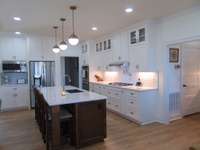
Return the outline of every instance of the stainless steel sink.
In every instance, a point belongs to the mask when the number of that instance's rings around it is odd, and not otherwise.
[[[83,92],[83,91],[76,89],[72,89],[68,90],[65,90],[66,92],[71,93],[79,93]]]

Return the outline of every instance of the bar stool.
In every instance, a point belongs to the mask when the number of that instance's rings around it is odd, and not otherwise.
[[[2,100],[0,98],[0,113],[2,110]]]
[[[70,131],[70,127],[72,123],[72,115],[67,109],[61,108],[60,109],[60,117],[61,139],[66,138],[67,138],[71,139],[72,137],[72,133]],[[48,150],[51,144],[52,133],[51,132],[51,111],[47,103],[45,101],[44,109],[45,107],[45,113],[44,111],[45,117],[45,137],[46,149]],[[69,132],[69,134],[67,136],[62,134],[65,130],[66,128]]]

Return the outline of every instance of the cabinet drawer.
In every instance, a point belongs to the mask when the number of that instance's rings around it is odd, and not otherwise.
[[[131,107],[137,107],[137,100],[135,99],[127,99],[127,105]]]
[[[108,98],[106,102],[107,102],[107,108],[112,109],[112,102],[110,98]]]
[[[127,111],[127,114],[126,115],[131,118],[137,120],[139,120],[139,117],[138,112],[136,107],[132,107],[130,105]]]
[[[113,98],[111,100],[112,109],[117,112],[121,112],[121,99]]]
[[[123,92],[121,91],[123,90],[115,89],[112,88],[110,91],[111,93],[110,92],[111,96],[112,97],[117,98],[121,98]]]
[[[137,96],[137,92],[133,91],[125,91],[127,98],[136,98]]]

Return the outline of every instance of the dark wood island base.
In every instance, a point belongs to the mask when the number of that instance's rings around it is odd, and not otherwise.
[[[82,103],[67,105],[66,104],[67,109],[69,109],[72,114],[72,135],[71,144],[77,148],[79,148],[93,144],[99,142],[103,142],[106,137],[107,133],[106,132],[106,100],[101,100],[99,101],[94,101]],[[60,114],[59,113],[59,106],[55,106],[51,108],[52,116],[52,132],[51,130],[52,136],[52,148],[56,150],[59,149],[60,141],[60,120],[58,119]]]
[[[71,116],[70,122],[70,126],[66,127],[70,132],[70,139],[71,145],[77,148],[81,148],[95,143],[104,141],[107,135],[106,130],[106,99],[82,102],[69,104],[57,105],[50,106],[45,98],[39,90],[35,90],[36,100],[35,117],[38,123],[43,138],[46,145],[47,150],[58,150],[63,147],[62,142],[62,137],[61,122],[60,117],[62,113],[61,109],[65,109],[70,112]]]

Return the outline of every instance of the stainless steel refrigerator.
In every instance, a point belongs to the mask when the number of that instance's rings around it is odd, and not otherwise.
[[[34,87],[50,87],[55,85],[55,62],[53,61],[31,61],[29,62],[29,66],[30,84],[30,100],[31,108],[33,108],[35,107],[35,103],[34,90],[33,92]]]

